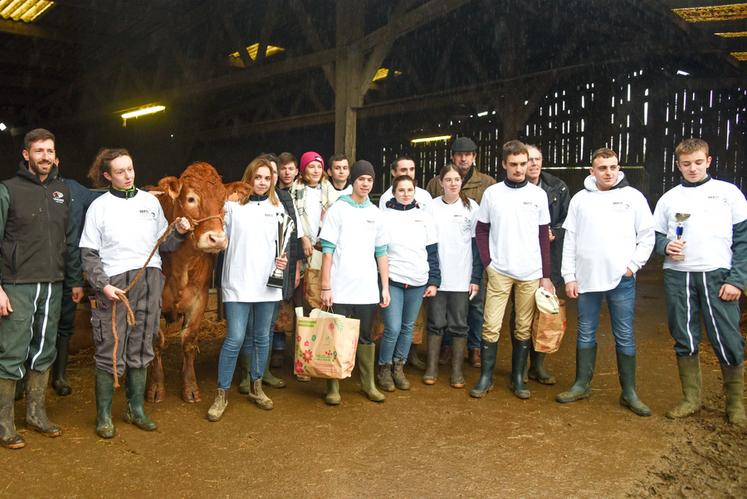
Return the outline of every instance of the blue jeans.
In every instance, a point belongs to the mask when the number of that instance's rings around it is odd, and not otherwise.
[[[617,287],[611,290],[603,292],[590,292],[578,294],[578,317],[577,348],[582,349],[592,348],[596,343],[596,333],[599,323],[599,318],[602,301],[606,296],[611,322],[612,332],[615,339],[616,349],[625,355],[634,356],[636,352],[635,338],[633,328],[636,287],[636,278],[623,276]]]
[[[380,344],[378,364],[382,365],[392,363],[394,359],[403,362],[407,360],[412,340],[412,332],[422,303],[425,286],[403,288],[393,284],[389,286],[391,300],[389,306],[382,310],[384,325],[384,332]]]
[[[218,369],[218,387],[227,390],[231,385],[239,353],[250,356],[251,360],[251,377],[252,381],[260,379],[265,370],[269,349],[272,320],[275,302],[259,302],[255,303],[235,302],[224,302],[227,325],[227,333],[219,356]]]

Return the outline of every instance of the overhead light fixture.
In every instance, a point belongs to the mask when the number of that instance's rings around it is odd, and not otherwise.
[[[731,52],[730,55],[739,61],[747,61],[747,52],[741,51],[743,52]]]
[[[717,32],[713,34],[715,35],[724,38],[736,38],[747,37],[747,31],[740,31],[736,32]]]
[[[682,70],[677,70],[676,75],[683,76],[689,76],[690,74],[689,72]]]
[[[229,54],[229,64],[236,67],[245,67],[242,59],[240,53],[237,51]],[[255,43],[244,48],[252,61],[256,61],[259,51],[259,43]],[[271,45],[267,45],[265,51],[265,57],[268,58],[274,55],[284,52],[286,49],[282,47]]]
[[[433,136],[417,138],[413,139],[410,141],[412,144],[425,143],[437,142],[442,141],[446,141],[452,138],[452,135],[440,135],[436,136]]]
[[[685,21],[690,23],[720,21],[729,21],[747,19],[747,3],[736,3],[732,4],[713,6],[707,6],[687,8],[677,8],[671,10]]]
[[[0,132],[4,132],[7,128],[7,126],[4,122],[0,122]]]
[[[123,120],[123,126],[126,126],[127,120],[147,115],[163,112],[167,108],[163,105],[157,104],[150,104],[122,111],[120,116]]]
[[[376,82],[376,81],[388,78],[390,75],[397,76],[402,75],[402,72],[398,70],[390,70],[389,68],[381,67],[376,72],[372,79],[372,82]]]
[[[29,23],[33,22],[56,2],[49,0],[0,0],[0,18]]]

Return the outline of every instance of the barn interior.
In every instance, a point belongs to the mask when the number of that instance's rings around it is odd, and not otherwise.
[[[198,160],[213,164],[227,182],[239,179],[249,161],[260,153],[316,150],[325,157],[342,151],[352,159],[368,159],[377,167],[376,193],[389,186],[388,164],[402,152],[415,157],[421,187],[449,160],[452,139],[468,135],[478,144],[478,167],[501,179],[500,145],[513,137],[538,145],[544,153],[544,167],[567,182],[572,193],[580,189],[594,149],[606,146],[616,150],[628,178],[654,205],[660,195],[680,181],[672,151],[684,137],[702,137],[711,145],[713,175],[747,189],[747,2],[725,0],[0,0],[0,177],[10,178],[20,159],[24,133],[39,126],[54,131],[62,174],[85,183],[88,167],[101,147],[126,147],[133,155],[139,185],[152,184]],[[261,411],[233,392],[225,419],[217,424],[206,421],[211,396],[190,405],[179,398],[181,358],[178,338],[171,338],[164,357],[167,399],[147,406],[160,428],[148,434],[120,421],[127,401],[116,393],[117,437],[109,442],[96,438],[92,350],[78,352],[67,372],[75,391],[67,398],[48,393],[48,411],[66,434],[51,440],[21,428],[30,445],[22,452],[0,452],[0,497],[209,497],[213,496],[308,497],[747,497],[747,430],[732,428],[724,422],[718,360],[703,346],[705,407],[698,417],[673,423],[663,415],[681,396],[666,318],[659,260],[650,262],[640,276],[636,324],[639,346],[639,391],[655,412],[652,418],[637,418],[620,407],[613,341],[605,315],[593,397],[572,407],[555,403],[555,395],[575,378],[575,304],[569,300],[568,332],[563,347],[547,361],[559,381],[555,387],[532,383],[532,400],[520,402],[507,391],[511,339],[502,335],[495,390],[479,401],[449,387],[446,374],[435,387],[425,387],[412,369],[413,390],[389,395],[386,404],[371,404],[357,390],[357,378],[341,382],[344,403],[335,409],[322,402],[323,380],[297,384],[291,376],[292,351],[280,375],[289,381],[287,389],[268,391],[277,405],[273,411]],[[211,394],[224,326],[213,290],[210,321],[205,320],[196,368],[204,394]],[[476,381],[480,370],[467,366],[468,385]],[[22,402],[16,403],[17,425],[23,428]],[[91,319],[81,313],[81,331]]]
[[[228,0],[216,2],[159,0],[2,0],[0,4],[0,156],[7,176],[18,162],[24,132],[39,126],[56,132],[63,174],[81,180],[99,147],[127,147],[134,156],[141,186],[180,171],[193,160],[205,160],[215,165],[227,181],[237,179],[250,159],[262,152],[318,150],[325,157],[338,151],[369,160],[381,170],[375,190],[382,191],[388,181],[386,164],[403,151],[416,157],[423,184],[448,160],[450,139],[463,134],[474,138],[479,147],[478,163],[484,171],[501,178],[500,144],[514,137],[540,145],[549,165],[577,191],[591,152],[602,145],[616,149],[631,178],[653,200],[679,180],[671,153],[680,139],[700,135],[712,145],[714,176],[744,185],[747,124],[747,4],[726,0],[572,0],[554,3],[540,0],[313,0]],[[163,111],[126,119],[124,115],[161,105]],[[414,142],[439,136],[452,138]]]

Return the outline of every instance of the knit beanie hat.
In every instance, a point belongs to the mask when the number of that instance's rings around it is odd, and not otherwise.
[[[365,160],[359,160],[352,164],[350,178],[350,184],[354,183],[357,178],[363,175],[368,175],[375,179],[375,171],[373,165],[369,162]]]
[[[307,165],[312,162],[316,161],[320,163],[324,170],[324,161],[320,154],[316,152],[312,151],[306,151],[301,157],[299,167],[302,175]]]

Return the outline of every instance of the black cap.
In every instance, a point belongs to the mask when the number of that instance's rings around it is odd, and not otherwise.
[[[359,160],[354,162],[351,168],[350,179],[351,184],[355,182],[358,177],[364,175],[368,175],[375,178],[375,171],[373,165],[369,162],[365,160]]]
[[[467,137],[458,137],[453,141],[451,149],[452,153],[463,152],[477,152],[477,146],[474,141]]]

